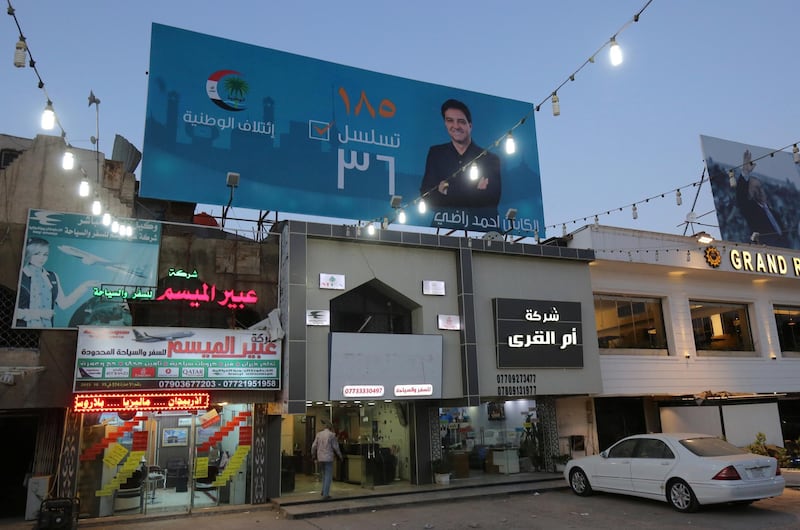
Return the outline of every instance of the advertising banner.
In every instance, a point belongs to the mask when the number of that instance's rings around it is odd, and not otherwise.
[[[80,326],[78,336],[74,388],[75,392],[134,390],[212,390],[217,389],[234,390],[281,389],[281,343],[271,340],[263,332],[238,330],[153,327],[133,327],[117,328]]]
[[[395,223],[403,206],[408,224],[526,235],[545,235],[536,134],[532,104],[368,71],[156,24],[152,29],[147,109],[140,194],[147,197],[211,204],[229,204],[249,208],[359,220],[384,220]],[[517,152],[507,155],[500,141],[512,128]],[[446,125],[442,106],[451,99],[461,102],[449,108],[454,118]],[[414,200],[424,195],[428,210],[420,214]],[[512,221],[505,217],[510,207],[517,210]],[[462,154],[456,151],[454,141],[467,148]],[[474,161],[479,174],[469,175]],[[393,196],[403,197],[391,206]],[[228,173],[239,175],[229,181]]]
[[[496,323],[497,367],[502,368],[575,367],[583,367],[583,356],[581,306],[579,302],[503,299],[492,299]]]
[[[131,237],[116,235],[97,216],[31,209],[29,213],[12,328],[76,328],[80,325],[130,325],[132,321],[126,301],[139,298],[152,299],[155,294],[161,226],[158,222],[129,220],[134,232]]]
[[[720,232],[724,240],[795,249],[800,249],[800,211],[797,207],[800,202],[800,164],[795,163],[791,153],[701,135],[701,144],[710,180]]]
[[[386,334],[374,333],[337,333],[329,333],[330,361],[330,384],[329,399],[334,400],[393,399],[415,400],[420,399],[437,399],[442,397],[442,375],[443,343],[441,335]]]

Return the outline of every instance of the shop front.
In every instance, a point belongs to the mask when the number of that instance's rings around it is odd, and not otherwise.
[[[272,401],[275,393],[263,389],[280,388],[280,343],[262,332],[180,328],[116,328],[80,327],[78,341],[71,426],[67,430],[75,455],[75,495],[80,501],[80,518],[93,518],[117,515],[164,513],[190,513],[200,509],[224,505],[240,505],[265,502],[272,474],[277,485],[278,466],[267,455],[267,433],[270,416],[280,418],[265,402]]]
[[[189,513],[198,508],[249,503],[248,481],[251,476],[252,422],[252,406],[244,404],[231,405],[211,404],[209,393],[115,393],[111,394],[79,394],[75,396],[74,411],[80,414],[80,436],[78,458],[77,488],[82,517],[100,517],[136,513]]]

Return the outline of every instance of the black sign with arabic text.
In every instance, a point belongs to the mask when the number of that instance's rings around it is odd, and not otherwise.
[[[577,302],[507,299],[493,299],[498,368],[539,368],[562,367],[577,368],[583,367],[581,304]]]

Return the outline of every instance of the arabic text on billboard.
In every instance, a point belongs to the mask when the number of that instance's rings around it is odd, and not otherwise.
[[[150,390],[280,390],[281,343],[271,340],[262,332],[231,330],[155,327],[134,327],[116,328],[81,326],[78,332],[74,390],[78,392],[87,391]]]
[[[75,328],[80,325],[131,325],[131,317],[126,301],[133,298],[146,297],[151,298],[155,293],[161,225],[155,222],[131,220],[134,235],[130,238],[115,234],[95,216],[31,209],[29,213],[13,322],[14,328]]]
[[[152,30],[147,110],[141,184],[141,196],[218,205],[228,201],[227,172],[241,175],[233,196],[233,206],[351,219],[394,219],[390,198],[403,196],[408,224],[480,231],[496,231],[524,235],[545,234],[535,126],[529,103],[386,75],[156,24]],[[451,98],[466,104],[466,109],[453,109],[461,120],[451,134],[445,126],[441,105]],[[513,133],[519,150],[510,156],[494,145],[524,116],[529,116]],[[470,132],[472,143],[464,154],[457,152],[450,138]],[[410,203],[425,194],[429,210],[422,214]],[[467,165],[475,159],[480,176],[471,181]],[[509,207],[518,210],[514,220],[505,219]]]

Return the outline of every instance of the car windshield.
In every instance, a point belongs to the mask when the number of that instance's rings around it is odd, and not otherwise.
[[[680,440],[680,444],[696,455],[703,457],[728,456],[748,453],[747,451],[733,445],[728,442],[718,438],[707,437],[701,438],[689,438]]]

